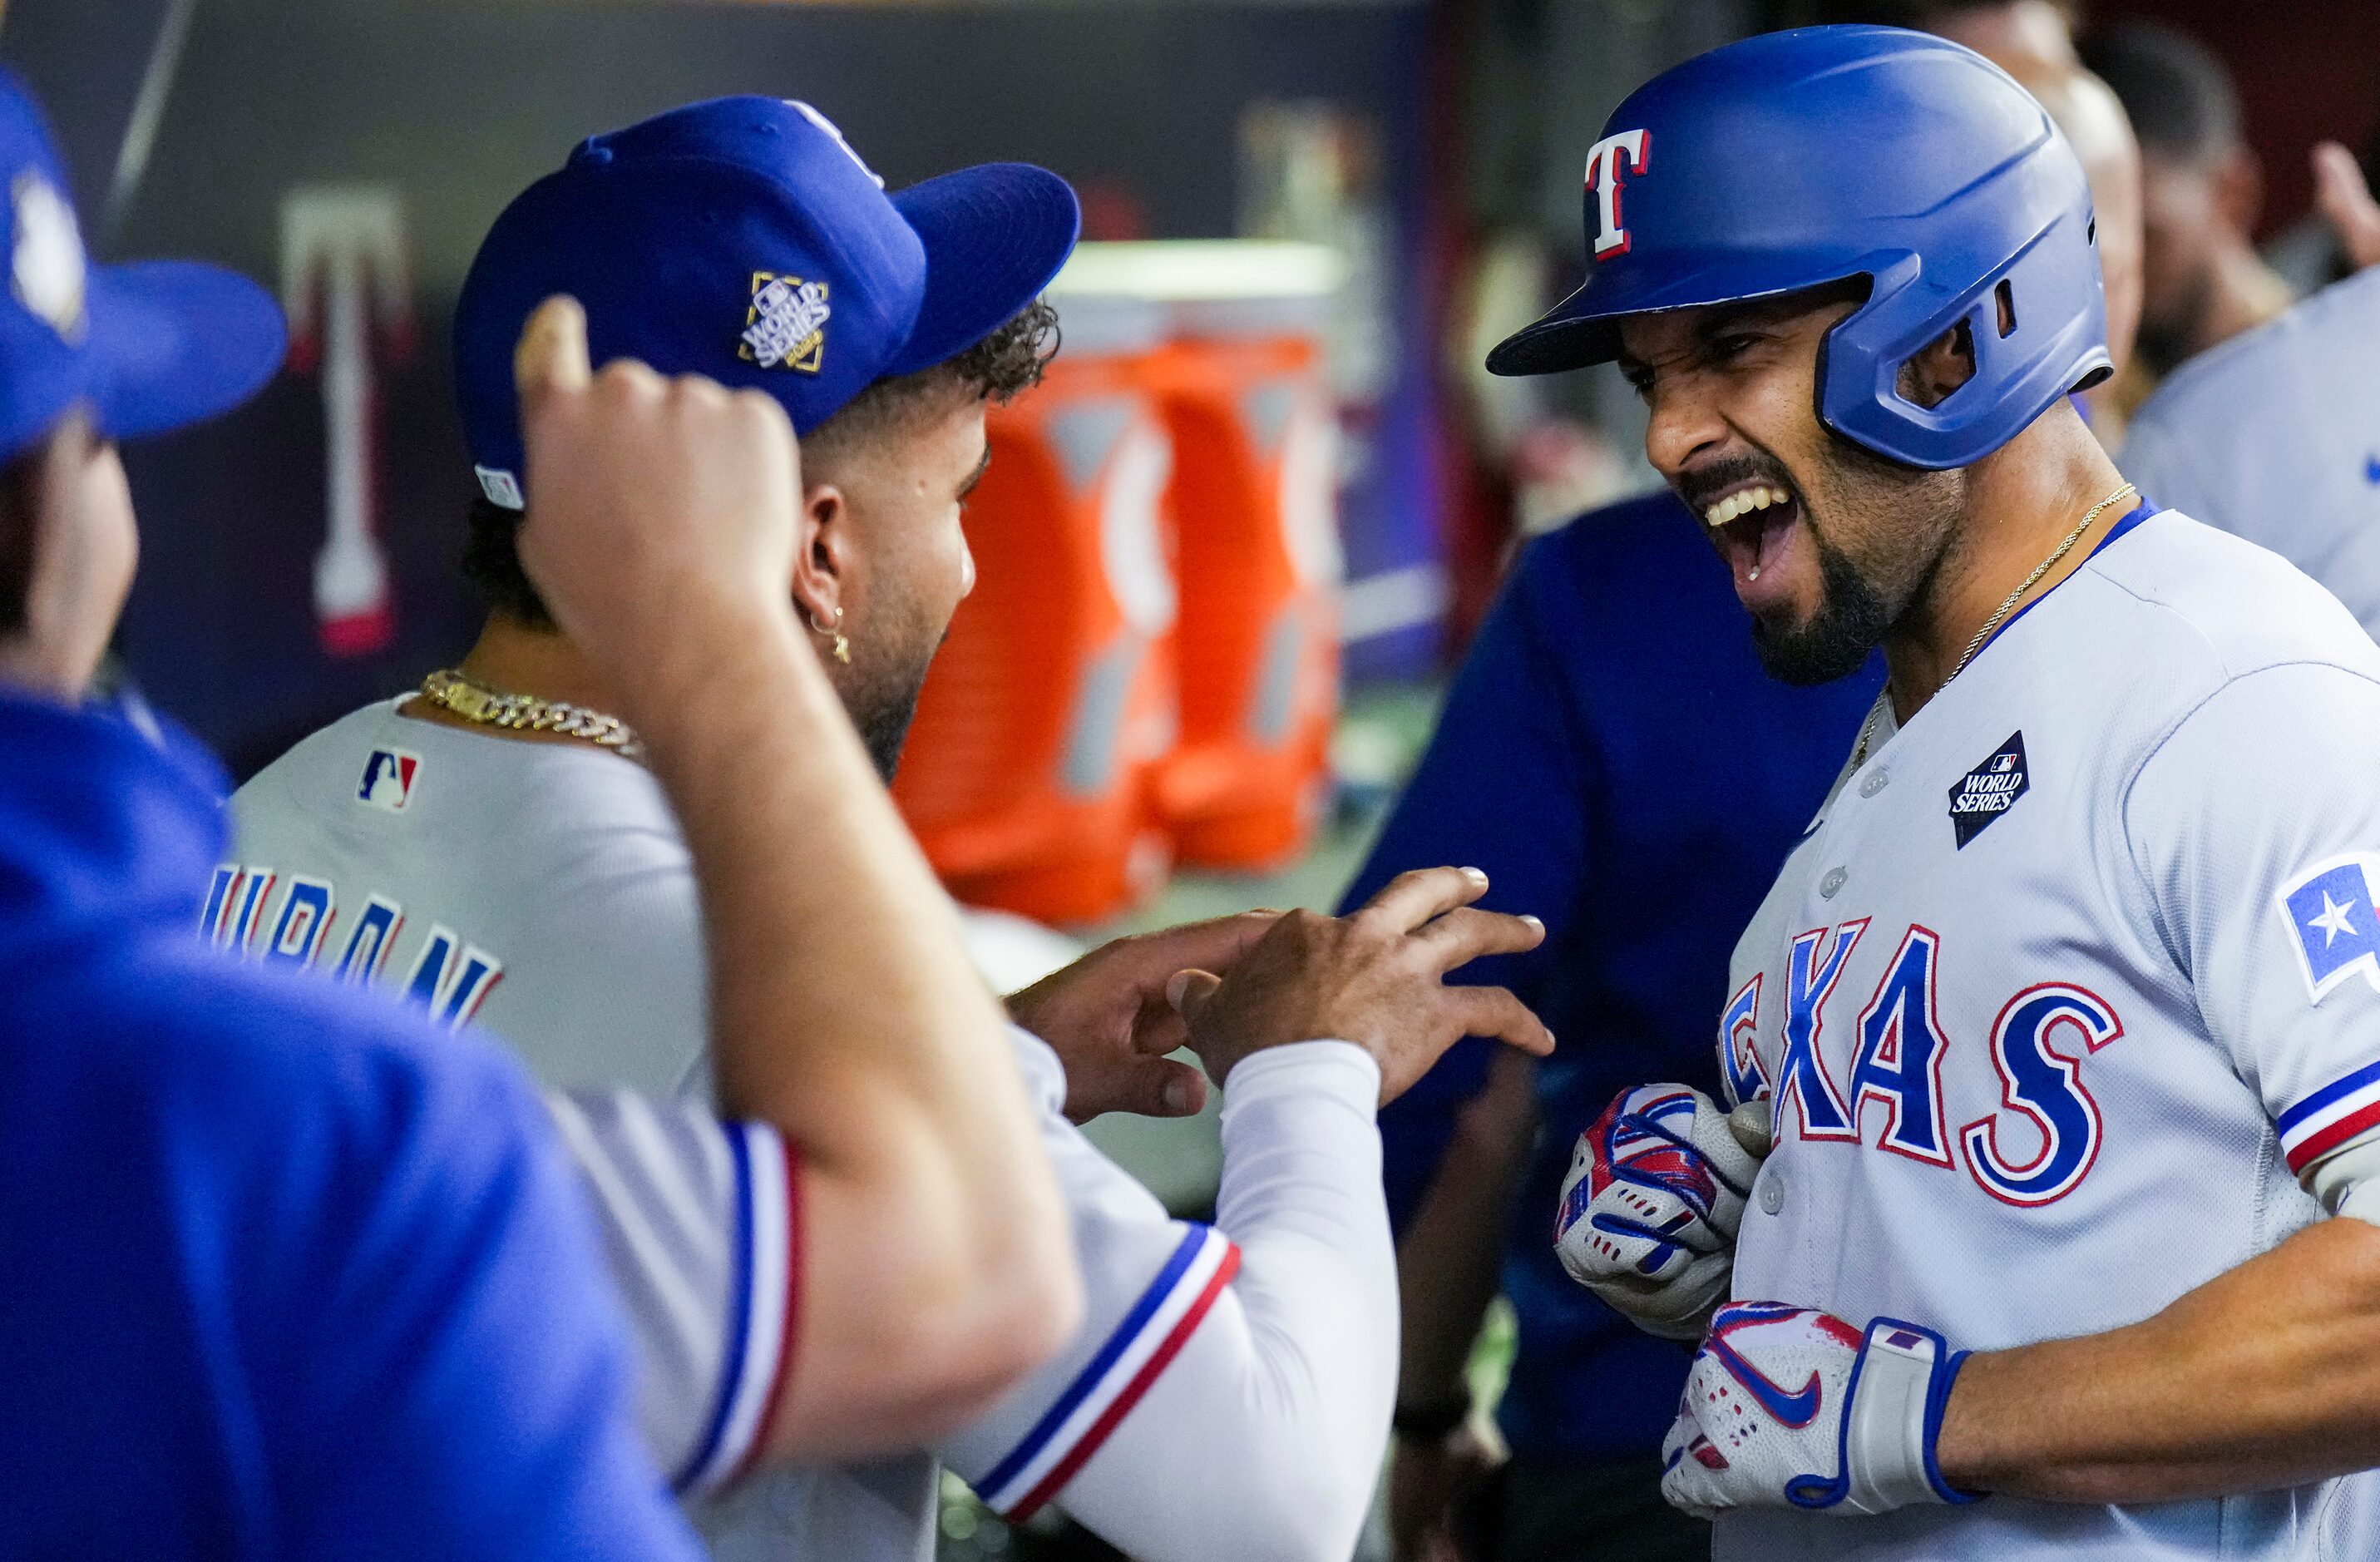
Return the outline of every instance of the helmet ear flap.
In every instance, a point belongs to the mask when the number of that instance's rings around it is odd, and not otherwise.
[[[1835,327],[1821,375],[1820,416],[1828,427],[1882,457],[1925,470],[1968,466],[2008,442],[2065,394],[2105,379],[2113,370],[2105,347],[2105,308],[2087,206],[2055,217],[2004,262],[1948,299],[1925,286],[1920,260],[1912,254],[1879,272],[1870,303]],[[1930,406],[1904,393],[1902,372],[1910,360],[1964,323],[1973,372]],[[2086,308],[2062,312],[2031,307],[2028,299],[2087,299]]]

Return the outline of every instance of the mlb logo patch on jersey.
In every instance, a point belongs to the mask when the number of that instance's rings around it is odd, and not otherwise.
[[[2374,875],[2380,869],[2380,856],[2361,853],[2330,860],[2304,873],[2276,894],[2277,909],[2289,929],[2312,1001],[2318,1003],[2327,993],[2359,970],[2375,989],[2380,991],[2380,911],[2375,911]]]
[[[1954,827],[1958,848],[1963,848],[1976,835],[2008,812],[2029,789],[2029,778],[2022,731],[2016,732],[1995,752],[1949,788],[1949,816]]]
[[[357,796],[359,802],[394,813],[407,809],[420,764],[420,756],[407,750],[374,749],[366,763]]]

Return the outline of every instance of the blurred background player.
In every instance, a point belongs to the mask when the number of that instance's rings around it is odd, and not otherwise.
[[[184,262],[91,269],[39,110],[0,77],[0,145],[13,289],[0,309],[6,616],[0,616],[0,789],[6,797],[9,1116],[0,1164],[0,1240],[15,1276],[0,1312],[11,1381],[0,1431],[6,1549],[38,1555],[141,1549],[190,1557],[274,1547],[314,1556],[407,1553],[691,1558],[698,1547],[664,1504],[628,1414],[629,1362],[568,1164],[516,1067],[492,1050],[284,971],[227,966],[187,936],[196,897],[177,887],[220,844],[219,773],[195,744],[84,698],[134,572],[134,519],[114,439],[157,433],[224,410],[256,390],[285,344],[270,299],[237,276]],[[579,479],[553,500],[563,540],[537,556],[567,612],[601,597],[633,708],[667,706],[659,762],[720,760],[717,708],[673,684],[652,653],[669,638],[698,641],[730,604],[710,588],[784,522],[794,470],[790,440],[753,437],[750,409],[597,398],[537,379],[531,440]],[[604,511],[650,523],[652,548],[710,567],[677,571],[662,614],[656,582],[600,579],[620,560],[577,531],[591,495]],[[693,797],[700,850],[757,846]],[[656,507],[617,477],[676,478],[682,502]],[[747,892],[727,909],[740,932],[784,908]],[[771,745],[799,714],[791,703],[762,730],[741,726],[735,741]],[[800,664],[761,649],[751,665],[762,677]],[[832,795],[813,778],[789,799],[814,810]],[[1062,1254],[1043,1305],[1067,1306]],[[683,524],[696,497],[709,500],[698,534]]]
[[[2264,177],[2260,162],[2243,138],[2239,100],[2227,67],[2210,51],[2177,29],[2151,22],[2111,22],[2085,39],[2082,62],[2115,91],[2141,144],[2144,243],[2143,303],[2135,363],[2113,395],[2126,410],[2136,408],[2160,379],[2187,360],[2279,313],[2292,301],[2289,287],[2258,255],[2252,239],[2264,204]]]
[[[2177,369],[2141,409],[2120,454],[2123,470],[2143,488],[2193,516],[2284,555],[2338,596],[2369,632],[2380,633],[2380,376],[2373,372],[2369,348],[2380,328],[2380,213],[2351,155],[2334,143],[2316,150],[2325,208],[2342,254],[2362,259],[2362,272],[2331,285]]]
[[[1037,298],[1075,243],[1075,201],[1063,182],[1036,167],[998,164],[942,176],[888,196],[833,128],[805,104],[740,97],[692,105],[589,141],[506,209],[480,250],[457,313],[458,390],[484,490],[468,565],[490,596],[489,626],[460,670],[433,677],[421,698],[369,706],[268,766],[236,799],[244,858],[284,864],[347,898],[403,902],[425,930],[390,970],[418,969],[444,936],[504,975],[478,1017],[555,1082],[603,1080],[708,1095],[702,919],[674,819],[611,707],[606,671],[554,624],[513,553],[524,487],[503,347],[535,299],[565,289],[587,303],[598,348],[770,392],[805,439],[800,548],[785,583],[881,773],[892,772],[924,673],[974,572],[958,517],[986,463],[985,409],[1039,378],[1050,323]],[[1021,1391],[939,1446],[995,1508],[1021,1519],[1053,1501],[1149,1562],[1217,1555],[1330,1559],[1351,1548],[1377,1471],[1393,1378],[1394,1284],[1380,1203],[1373,1112],[1470,1029],[1542,1049],[1544,1031],[1507,993],[1438,985],[1440,973],[1475,955],[1532,947],[1540,931],[1526,920],[1459,909],[1486,887],[1475,873],[1411,874],[1351,921],[1246,916],[1146,936],[1099,953],[1018,996],[1016,1049],[1069,1198],[1093,1312],[1066,1352]],[[701,1523],[723,1554],[908,1557],[931,1542],[938,1503],[937,1461],[922,1455],[856,1469],[772,1471],[719,1500]],[[1075,1090],[1190,1040],[1227,1094],[1217,1226],[1179,1223],[1066,1122],[1104,1107]],[[666,1329],[668,1300],[705,1290],[648,1281],[644,1245],[619,1241],[632,1291]],[[389,752],[416,763],[401,809],[376,806],[354,787]],[[712,1403],[722,1386],[708,1373],[648,1390],[682,1405]],[[820,958],[813,980],[846,1005],[873,992]],[[804,1311],[865,1303],[824,1295],[838,1276],[812,1269]],[[683,1470],[738,1467],[744,1449],[703,1450]],[[826,999],[785,1020],[835,1032]],[[614,1232],[633,1232],[635,1213],[610,1200]],[[976,1165],[966,1175],[996,1195],[1002,1175]],[[978,981],[954,955],[949,980]]]

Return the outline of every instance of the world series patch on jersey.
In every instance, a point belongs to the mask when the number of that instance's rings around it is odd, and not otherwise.
[[[1903,727],[1884,702],[1865,763],[1843,775],[1738,945],[1718,1043],[1730,1092],[1770,1099],[1777,1144],[1755,1182],[1739,1240],[1733,1295],[1819,1308],[1861,1325],[1880,1315],[1910,1320],[1980,1351],[2135,1324],[2322,1215],[2295,1175],[2380,1120],[2380,651],[2336,602],[2279,558],[2167,510],[2126,517],[2082,568],[2019,616]],[[1914,1507],[1858,1520],[1863,1556],[1883,1558],[2268,1557],[2380,1555],[2372,1475],[2287,1491],[2133,1508],[2051,1507],[2000,1496],[1967,1508]],[[1718,1521],[1720,1559],[1840,1556],[1841,1522],[1788,1511],[1740,1508]]]

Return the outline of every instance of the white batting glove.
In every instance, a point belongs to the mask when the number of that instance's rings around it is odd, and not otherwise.
[[[1662,1493],[1670,1505],[1705,1519],[1736,1507],[1793,1507],[1839,1515],[1876,1514],[1915,1504],[1961,1504],[1978,1499],[1950,1487],[1940,1475],[1935,1453],[1942,1415],[1965,1352],[1951,1352],[1933,1330],[1881,1317],[1863,1330],[1826,1312],[1773,1302],[1737,1302],[1718,1309],[1709,1335],[1693,1361],[1679,1415],[1664,1443]]]
[[[1744,1202],[1768,1144],[1768,1102],[1757,1099],[1729,1116],[1706,1095],[1684,1085],[1660,1084],[1634,1088],[1617,1096],[1578,1141],[1558,1208],[1555,1250],[1571,1276],[1649,1333],[1683,1341],[1701,1338],[1713,1308],[1726,1297]]]

